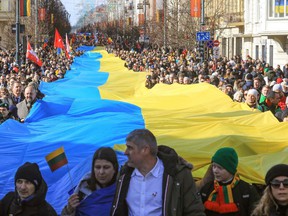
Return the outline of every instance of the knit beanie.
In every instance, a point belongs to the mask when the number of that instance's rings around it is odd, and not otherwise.
[[[265,177],[265,181],[266,185],[269,185],[271,181],[275,178],[279,176],[284,176],[288,177],[288,165],[286,164],[278,164],[274,166],[269,169]]]
[[[8,111],[9,109],[9,104],[1,101],[0,99],[0,107],[3,107],[7,109]]]
[[[228,147],[224,147],[216,151],[216,152],[212,158],[212,162],[214,162],[220,165],[230,173],[234,175],[236,173],[238,164],[238,156],[236,152],[233,148]]]
[[[42,177],[41,173],[39,169],[39,166],[35,163],[26,162],[26,163],[19,167],[15,175],[15,184],[18,179],[25,179],[29,181],[33,184],[34,184],[36,191],[40,186],[42,181]]]

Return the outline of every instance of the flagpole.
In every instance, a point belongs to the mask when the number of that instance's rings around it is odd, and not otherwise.
[[[72,190],[74,186],[73,184],[73,180],[70,172],[70,169],[67,162],[67,166],[66,164],[67,168],[70,181],[72,188],[71,186]]]

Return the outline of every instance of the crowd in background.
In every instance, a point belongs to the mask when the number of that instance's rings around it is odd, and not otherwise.
[[[91,172],[82,178],[73,194],[69,198],[66,205],[60,215],[92,215],[96,212],[107,215],[136,215],[142,205],[137,201],[144,195],[152,198],[145,200],[145,215],[150,215],[149,211],[161,215],[165,210],[170,215],[203,215],[252,215],[256,216],[265,215],[287,215],[288,211],[288,178],[287,174],[288,168],[286,164],[279,164],[270,168],[265,177],[266,188],[260,201],[260,197],[253,186],[241,180],[237,172],[238,156],[234,149],[225,147],[218,150],[211,159],[211,165],[202,180],[196,185],[191,174],[192,165],[188,163],[169,147],[163,146],[157,146],[156,137],[147,129],[133,130],[126,138],[126,149],[125,153],[128,157],[128,162],[121,170],[120,182],[116,181],[119,167],[115,152],[109,148],[101,148],[96,151],[93,157]],[[199,62],[199,54],[196,50],[180,49],[167,49],[145,45],[137,43],[131,45],[128,41],[114,40],[101,34],[95,35],[82,35],[74,36],[70,58],[54,49],[52,42],[34,50],[43,62],[42,67],[26,59],[23,52],[21,56],[21,65],[15,63],[15,50],[0,51],[0,124],[10,118],[24,122],[34,102],[46,96],[39,89],[40,82],[52,82],[63,78],[73,62],[74,56],[79,56],[84,53],[76,48],[81,45],[105,45],[108,52],[122,59],[125,67],[136,72],[147,72],[145,86],[150,89],[160,84],[173,85],[180,84],[187,85],[205,82],[215,86],[237,102],[245,103],[252,109],[257,109],[262,112],[271,111],[279,121],[287,121],[288,65],[274,67],[263,61],[252,59],[249,55],[243,60],[239,55],[230,59],[223,57],[216,59],[210,58],[203,62]],[[32,213],[38,215],[56,216],[56,212],[45,200],[47,186],[37,164],[28,162],[19,167],[15,176],[15,191],[7,194],[0,202],[0,215]],[[140,188],[144,188],[145,184],[150,185],[149,190],[136,191]],[[170,177],[174,183],[169,184]]]
[[[42,66],[41,67],[26,58],[26,53],[20,51],[20,65],[16,63],[15,55],[16,53],[16,49],[8,50],[0,50],[0,124],[10,118],[24,122],[24,120],[28,114],[34,102],[38,99],[42,99],[45,95],[39,91],[39,86],[40,82],[53,82],[64,77],[67,71],[69,70],[75,56],[79,56],[83,54],[83,51],[76,50],[79,45],[93,45],[89,41],[85,41],[83,35],[75,36],[71,47],[72,49],[69,59],[66,55],[53,48],[52,40],[35,49],[35,52],[42,62]]]
[[[156,85],[163,84],[170,85],[178,84],[187,85],[205,82],[215,86],[229,96],[233,100],[237,102],[243,102],[253,109],[257,109],[263,112],[270,110],[279,121],[288,121],[287,117],[288,113],[287,108],[288,100],[286,100],[288,93],[288,63],[282,66],[278,65],[275,67],[264,61],[259,59],[254,59],[249,56],[243,59],[238,55],[231,58],[223,57],[216,59],[211,56],[203,62],[199,62],[199,54],[196,49],[172,49],[147,46],[147,48],[142,44],[137,43],[129,49],[125,49],[126,46],[120,45],[125,42],[117,40],[106,46],[107,51],[122,59],[125,67],[136,72],[147,72],[147,77],[145,85],[149,90]]]
[[[0,105],[0,112],[9,104],[9,113],[4,119],[2,114],[1,123],[7,118],[13,118],[23,121],[23,118],[17,117],[16,105],[25,99],[25,88],[29,85],[35,87],[36,93],[36,99],[40,99],[44,96],[38,89],[39,82],[51,82],[63,78],[73,62],[74,57],[84,53],[76,50],[79,45],[98,46],[105,46],[107,51],[122,59],[125,67],[136,72],[147,72],[147,78],[144,85],[149,89],[160,84],[172,85],[176,84],[187,85],[205,82],[215,86],[237,102],[243,102],[253,109],[257,109],[263,112],[270,110],[279,121],[287,121],[287,115],[288,115],[286,98],[288,94],[288,63],[282,66],[278,65],[274,67],[268,63],[262,60],[252,58],[248,56],[244,59],[237,55],[231,58],[223,57],[216,59],[211,56],[203,62],[200,61],[199,54],[195,48],[191,49],[187,49],[183,48],[179,49],[156,47],[137,42],[135,43],[125,40],[120,37],[110,37],[100,33],[95,34],[83,34],[73,35],[70,40],[72,49],[71,57],[67,58],[64,54],[60,54],[53,48],[52,39],[49,42],[38,48],[35,51],[44,64],[40,67],[34,63],[25,59],[25,54],[20,55],[21,65],[15,64],[15,50],[0,51],[0,99],[2,103]],[[28,112],[30,105],[28,102]]]

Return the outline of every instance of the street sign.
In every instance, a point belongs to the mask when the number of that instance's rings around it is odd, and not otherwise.
[[[213,42],[215,47],[218,47],[220,44],[221,43],[217,40],[213,40],[215,41]]]
[[[213,47],[213,57],[217,59],[221,56],[220,55],[219,47]]]
[[[210,39],[210,32],[197,32],[196,35],[196,40],[199,41],[209,41]]]
[[[206,46],[211,49],[212,48],[214,47],[214,41],[210,40],[208,41],[207,42]]]

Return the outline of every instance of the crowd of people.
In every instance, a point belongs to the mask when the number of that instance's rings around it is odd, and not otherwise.
[[[83,54],[83,51],[78,51],[77,48],[81,43],[82,36],[78,38],[76,37],[72,47],[72,51],[69,59],[63,54],[59,54],[57,50],[53,48],[53,44],[46,44],[34,50],[42,61],[42,66],[40,67],[35,63],[25,58],[25,53],[20,53],[20,65],[16,64],[15,53],[15,49],[9,50],[0,50],[0,124],[9,119],[14,119],[23,123],[31,108],[37,99],[41,99],[45,96],[39,89],[40,82],[53,82],[64,77],[67,71],[69,70],[75,56],[79,56]]]
[[[229,215],[254,216],[273,215],[288,216],[288,164],[277,164],[269,169],[265,177],[266,189],[262,192],[243,180],[237,171],[238,163],[238,155],[234,148],[224,147],[217,150],[211,159],[211,163],[204,177],[200,181],[195,181],[192,174],[193,165],[184,160],[175,150],[167,146],[159,146],[153,133],[146,129],[137,129],[130,132],[126,138],[126,147],[125,154],[128,160],[120,170],[115,151],[108,147],[103,147],[96,150],[91,165],[91,171],[83,177],[63,208],[61,215],[65,216],[96,215],[112,216],[131,215],[200,216]],[[136,72],[147,72],[146,88],[150,88],[159,84],[181,84],[186,85],[205,82],[215,86],[237,102],[243,102],[253,109],[257,109],[262,112],[271,111],[279,121],[287,121],[288,63],[282,69],[279,65],[275,68],[260,60],[255,60],[248,56],[245,60],[238,56],[231,59],[223,58],[199,62],[196,52],[184,49],[180,50],[155,48],[144,49],[138,44],[129,50],[123,49],[116,42],[113,46],[113,41],[107,42],[107,38],[100,35],[97,39],[86,40],[88,45],[106,45],[107,51],[122,59],[125,67]],[[73,62],[73,58],[83,53],[75,49],[81,44],[82,36],[75,41],[71,58],[59,54],[51,46],[39,47],[36,52],[44,63],[41,68],[34,63],[21,58],[21,65],[16,64],[14,58],[15,50],[9,51],[0,51],[0,69],[1,73],[0,88],[0,123],[11,118],[23,123],[36,100],[46,96],[38,90],[40,82],[51,82],[63,78]],[[42,215],[53,216],[57,214],[53,208],[45,199],[47,191],[47,185],[36,163],[27,162],[18,168],[14,178],[15,184],[15,191],[9,193],[0,200],[0,216],[13,215]]]
[[[253,109],[257,109],[262,112],[271,111],[279,121],[288,121],[288,112],[287,108],[288,100],[286,100],[288,93],[288,63],[282,67],[278,64],[275,68],[264,61],[253,59],[249,56],[244,59],[237,55],[230,59],[223,57],[216,59],[211,57],[203,62],[199,62],[199,53],[195,50],[182,49],[152,48],[147,49],[137,45],[133,48],[129,50],[123,48],[116,42],[107,46],[107,51],[122,59],[125,67],[136,72],[147,72],[145,86],[149,89],[153,88],[155,85],[164,84],[168,85],[177,84],[187,85],[206,82],[218,88],[230,97],[236,102],[245,103]]]
[[[265,176],[266,187],[263,193],[259,194],[255,187],[243,180],[237,171],[238,163],[238,155],[234,148],[228,147],[223,147],[217,150],[211,159],[211,163],[204,177],[196,183],[191,172],[194,166],[177,154],[175,150],[167,146],[158,146],[157,141],[153,133],[146,129],[135,129],[126,136],[126,147],[125,154],[128,160],[120,170],[115,151],[109,147],[101,147],[95,151],[91,165],[91,171],[83,176],[73,193],[69,198],[61,213],[62,216],[98,215],[103,216],[131,216],[135,215],[152,216],[212,216],[229,215],[246,216],[250,215],[257,216],[288,216],[288,164],[276,164],[269,169]],[[47,192],[47,186],[36,163],[27,162],[18,168],[14,178],[15,184],[15,191],[9,192],[0,201],[0,216],[17,215],[38,215],[57,216],[56,212],[50,204],[45,201],[45,196]]]

